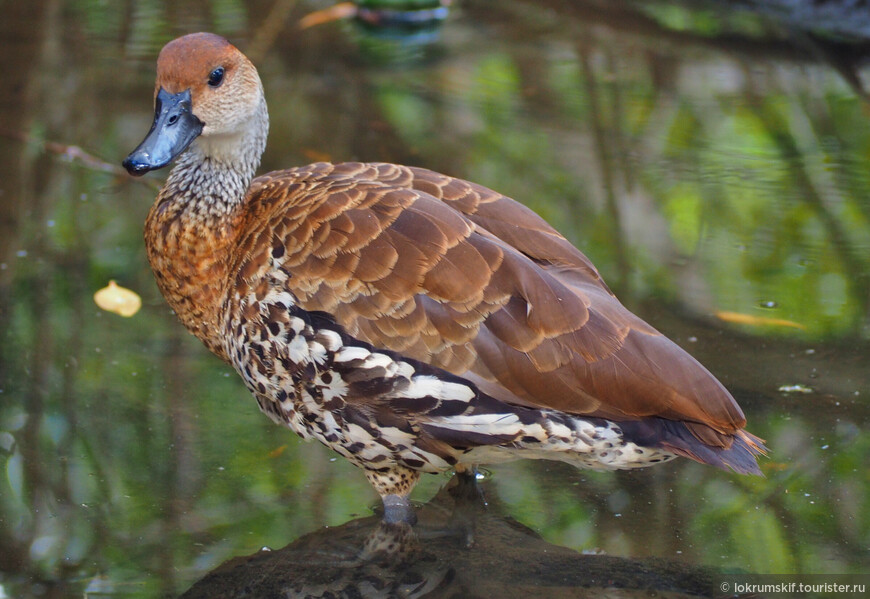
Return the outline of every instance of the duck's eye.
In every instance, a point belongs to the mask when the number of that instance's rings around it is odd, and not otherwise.
[[[212,87],[216,87],[220,86],[223,81],[225,70],[223,67],[216,67],[210,74],[208,80],[208,85]]]

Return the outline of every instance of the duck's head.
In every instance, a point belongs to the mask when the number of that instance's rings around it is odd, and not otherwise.
[[[141,175],[165,166],[187,149],[199,137],[198,144],[207,155],[219,158],[222,153],[230,152],[242,142],[245,135],[259,125],[253,121],[266,119],[262,86],[255,67],[242,53],[225,39],[217,35],[208,33],[193,33],[177,39],[167,44],[158,55],[155,91],[155,112],[153,124],[144,141],[123,161],[123,165],[131,175]]]

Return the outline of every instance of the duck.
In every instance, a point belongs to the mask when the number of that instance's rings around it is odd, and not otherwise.
[[[174,163],[146,219],[144,234],[147,255],[160,291],[183,325],[237,372],[265,415],[306,439],[318,440],[360,468],[382,500],[384,522],[413,523],[415,518],[409,494],[423,473],[472,472],[476,466],[520,459],[548,459],[596,470],[635,469],[682,457],[740,474],[761,474],[757,458],[767,452],[764,441],[745,430],[746,418],[730,392],[695,358],[622,305],[589,259],[529,207],[484,186],[419,167],[382,163],[317,163],[255,175],[266,146],[269,118],[263,85],[252,61],[226,39],[213,33],[192,33],[165,44],[157,59],[153,125],[141,144],[121,164],[135,177]]]

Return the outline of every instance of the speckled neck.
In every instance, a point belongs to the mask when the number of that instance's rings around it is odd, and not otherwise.
[[[205,136],[197,140],[177,161],[149,214],[145,228],[146,249],[159,288],[183,324],[215,353],[225,358],[220,340],[219,317],[225,296],[231,249],[236,240],[248,190],[265,148],[268,126],[266,103],[262,100],[247,128],[235,134]]]
[[[173,168],[158,198],[158,203],[169,202],[180,204],[179,208],[204,216],[225,217],[242,203],[259,164],[266,145],[269,125],[269,118],[265,100],[262,99],[248,128],[234,134],[204,136],[196,140],[179,159]]]

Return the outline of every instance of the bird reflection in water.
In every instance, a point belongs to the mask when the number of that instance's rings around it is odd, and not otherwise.
[[[183,599],[234,597],[366,597],[490,597],[508,598],[547,597],[640,597],[682,597],[715,596],[714,572],[688,564],[659,558],[633,559],[603,555],[587,555],[547,542],[530,529],[501,512],[497,501],[486,501],[472,474],[457,475],[429,502],[418,511],[419,521],[413,528],[405,523],[384,523],[379,516],[356,519],[341,526],[325,528],[303,536],[280,550],[263,550],[251,556],[233,558],[215,569],[182,595]]]

